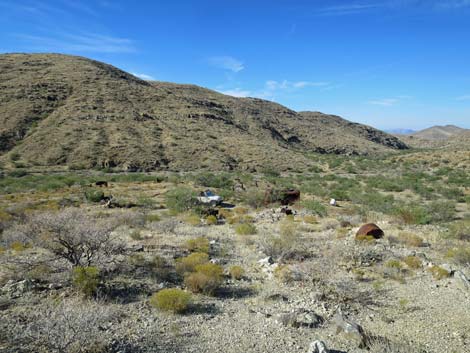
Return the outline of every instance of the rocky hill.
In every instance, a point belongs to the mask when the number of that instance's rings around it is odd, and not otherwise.
[[[435,126],[413,133],[412,136],[415,137],[428,140],[445,140],[453,136],[457,135],[466,131],[467,130],[453,125],[446,125],[444,126]]]
[[[0,159],[7,165],[14,163],[29,166],[68,166],[74,168],[115,167],[126,170],[142,170],[165,169],[175,170],[212,169],[220,170],[235,169],[259,170],[268,166],[283,169],[298,169],[307,166],[311,160],[307,155],[312,152],[351,154],[366,154],[383,153],[408,148],[400,139],[370,127],[353,123],[338,117],[315,112],[298,113],[276,103],[254,98],[235,98],[193,85],[143,81],[110,65],[84,58],[57,54],[0,54]]]

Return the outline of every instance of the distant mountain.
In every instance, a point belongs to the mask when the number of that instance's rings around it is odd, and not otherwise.
[[[408,135],[412,134],[416,132],[416,130],[403,128],[398,128],[394,129],[390,129],[384,130],[385,132],[396,135]]]
[[[416,132],[411,135],[414,137],[419,138],[427,140],[446,140],[449,138],[464,132],[467,130],[453,125],[447,125],[443,126],[435,126]]]
[[[270,167],[286,170],[302,170],[312,164],[311,152],[364,155],[390,152],[408,148],[401,140],[371,127],[350,122],[339,117],[315,112],[296,112],[273,102],[252,98],[237,98],[221,94],[198,86],[145,81],[107,64],[80,57],[55,54],[0,54],[0,159],[5,165],[19,164],[30,166],[67,166],[75,168],[100,168],[113,167],[124,170],[193,170],[197,169],[226,170],[234,169],[255,171]]]

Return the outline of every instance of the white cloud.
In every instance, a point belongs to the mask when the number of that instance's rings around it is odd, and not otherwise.
[[[245,90],[238,88],[234,88],[236,89],[220,91],[220,93],[231,96],[236,97],[247,97],[251,95],[251,91],[247,90]]]
[[[399,101],[398,99],[394,98],[386,98],[382,99],[371,100],[367,103],[374,105],[387,106],[392,106],[398,103]]]
[[[93,33],[67,34],[57,33],[56,35],[44,36],[28,35],[20,34],[15,36],[21,41],[26,42],[30,49],[42,51],[67,52],[89,52],[112,53],[127,53],[136,51],[133,41],[129,39],[109,36]]]
[[[380,3],[358,3],[345,5],[331,6],[322,8],[317,11],[316,10],[316,14],[325,16],[336,15],[336,16],[345,15],[355,14],[373,10],[387,6],[387,3],[382,2]]]
[[[154,77],[146,74],[140,73],[130,73],[133,75],[144,80],[149,81],[154,81],[155,79]]]
[[[266,89],[271,91],[280,90],[295,89],[299,89],[307,87],[324,87],[329,85],[329,83],[327,82],[321,82],[303,81],[289,82],[291,81],[284,80],[281,82],[273,80],[268,80],[265,84]]]
[[[470,7],[470,0],[449,0],[445,1],[438,1],[435,6],[438,8],[457,9],[466,7]]]
[[[461,101],[465,101],[470,100],[470,95],[462,95],[464,96],[456,97],[456,100]]]
[[[233,57],[229,56],[215,56],[217,57],[213,57],[209,58],[209,63],[213,66],[223,69],[231,71],[236,73],[243,70],[245,68],[243,62]]]

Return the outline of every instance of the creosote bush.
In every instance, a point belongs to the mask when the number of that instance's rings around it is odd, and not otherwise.
[[[223,269],[220,265],[209,263],[198,265],[195,268],[195,272],[187,275],[184,281],[185,285],[194,293],[202,293],[210,295],[213,295],[215,292],[221,285],[223,281]]]
[[[255,225],[254,224],[246,223],[242,223],[235,226],[235,230],[236,234],[241,235],[253,235],[257,233],[257,230]]]
[[[439,266],[435,265],[429,268],[429,269],[434,279],[439,280],[450,277],[450,273],[445,269]]]
[[[85,197],[87,201],[96,203],[99,202],[104,199],[104,192],[99,190],[90,189],[85,191]]]
[[[410,255],[411,256],[406,256],[403,260],[403,261],[408,267],[412,269],[416,269],[421,268],[422,264],[422,262],[420,258],[419,257]]]
[[[191,301],[191,294],[185,291],[180,289],[173,288],[171,289],[163,289],[153,295],[152,296],[149,301],[150,305],[161,310],[176,313],[182,313],[186,311]]]
[[[236,265],[232,266],[231,266],[229,270],[229,273],[232,279],[237,280],[239,280],[243,278],[245,272],[243,268],[243,267]]]
[[[196,266],[207,263],[209,261],[209,257],[207,253],[196,252],[184,257],[176,260],[176,270],[179,275],[183,275],[186,273],[190,273],[195,271]]]
[[[203,237],[200,237],[196,238],[187,240],[185,245],[186,249],[190,251],[191,252],[208,253],[210,248],[209,240],[207,238]]]
[[[327,209],[324,205],[319,202],[315,200],[306,200],[301,203],[302,206],[309,211],[321,217],[323,217],[327,215]]]
[[[196,192],[189,188],[185,187],[178,187],[167,192],[165,196],[166,204],[167,208],[168,208],[174,212],[179,213],[183,212],[188,211],[194,208],[197,204]]]
[[[402,232],[399,234],[398,241],[401,243],[411,247],[421,247],[425,245],[423,239],[419,236],[415,234],[407,232]]]
[[[99,282],[99,268],[90,266],[86,267],[78,266],[73,269],[72,274],[72,282],[75,288],[79,290],[84,296],[89,297],[93,296],[96,292]]]

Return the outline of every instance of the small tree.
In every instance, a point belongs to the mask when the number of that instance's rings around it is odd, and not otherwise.
[[[124,250],[123,245],[113,236],[112,232],[115,227],[115,223],[108,220],[99,220],[87,215],[84,210],[70,208],[57,213],[45,213],[33,216],[23,224],[10,229],[7,235],[11,240],[18,239],[21,241],[46,250],[53,255],[53,260],[60,259],[65,260],[74,267],[80,266],[84,267],[88,267],[93,265],[111,261],[114,255],[122,253]]]

